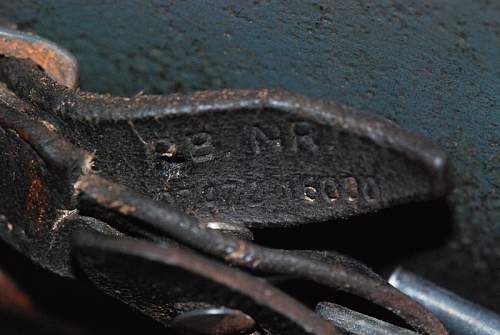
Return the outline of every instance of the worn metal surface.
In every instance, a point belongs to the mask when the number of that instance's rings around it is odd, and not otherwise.
[[[69,90],[52,81],[36,67],[11,59],[2,59],[0,63],[0,77],[18,97],[59,118],[61,131],[74,143],[95,154],[93,166],[102,175],[151,197],[168,203],[207,222],[216,221],[241,223],[254,227],[288,226],[348,217],[404,203],[424,200],[444,195],[448,190],[448,167],[444,153],[432,143],[409,133],[389,122],[341,105],[312,100],[280,90],[228,90],[169,96],[137,96],[133,98],[120,98]]]
[[[305,279],[359,296],[396,314],[416,329],[428,334],[447,334],[446,330],[434,316],[399,291],[393,288],[369,270],[355,262],[319,254],[289,250],[272,249],[215,232],[199,224],[197,220],[174,208],[138,194],[121,185],[115,184],[95,175],[85,175],[79,181],[76,186],[79,196],[79,209],[83,214],[105,219],[117,229],[147,237],[164,235],[207,254],[215,256],[228,262],[252,270],[271,274],[288,275]],[[130,298],[125,296],[121,298],[130,303]]]
[[[79,264],[88,277],[108,293],[121,299],[168,326],[172,326],[172,321],[183,313],[205,308],[225,307],[240,310],[252,317],[266,334],[341,334],[334,326],[297,301],[262,280],[238,270],[231,268],[185,249],[166,244],[158,245],[148,242],[124,238],[118,239],[96,234],[77,235],[76,244],[76,256]],[[132,265],[134,276],[130,271]]]
[[[79,262],[87,276],[106,292],[138,308],[149,316],[161,321],[163,317],[155,314],[150,307],[157,295],[143,295],[141,282],[137,283],[118,269],[124,266],[129,270],[125,249],[137,257],[139,263],[149,260],[153,244],[120,240],[116,246],[103,236],[120,235],[105,223],[90,217],[100,218],[120,231],[167,242],[164,235],[233,264],[268,273],[298,276],[360,296],[395,313],[415,328],[429,334],[448,334],[443,326],[426,310],[390,286],[371,272],[353,261],[346,263],[338,259],[309,253],[274,250],[219,233],[186,214],[159,201],[135,193],[124,186],[116,184],[94,174],[102,156],[93,148],[92,154],[70,143],[63,134],[76,143],[102,143],[85,136],[85,128],[94,128],[102,120],[116,125],[123,119],[147,151],[152,147],[145,142],[132,121],[145,115],[159,123],[165,110],[175,115],[193,111],[187,115],[204,116],[202,106],[215,109],[214,119],[228,107],[234,116],[240,111],[251,118],[253,114],[272,114],[280,111],[302,117],[311,112],[311,119],[344,133],[334,138],[344,144],[360,139],[372,147],[396,155],[385,169],[407,177],[407,184],[397,187],[398,178],[389,173],[382,183],[388,185],[388,202],[383,201],[383,185],[365,192],[365,201],[373,200],[376,206],[387,206],[395,203],[442,195],[447,189],[446,160],[437,147],[386,122],[337,105],[332,105],[330,120],[322,110],[323,104],[281,92],[274,93],[266,91],[203,93],[184,98],[191,104],[179,105],[182,97],[142,97],[130,104],[130,99],[95,95],[70,91],[54,82],[30,62],[4,58],[0,62],[0,77],[13,92],[4,89],[2,96],[7,97],[0,110],[0,124],[5,135],[2,141],[4,155],[17,155],[15,159],[8,157],[4,164],[12,164],[22,160],[29,165],[21,169],[21,176],[11,165],[3,168],[4,198],[16,193],[18,197],[11,207],[4,202],[2,209],[4,225],[0,231],[4,240],[43,266],[62,275],[71,276],[73,272],[68,255],[72,247],[69,235],[77,229],[103,232],[107,235],[89,235],[79,242],[87,252],[80,253]],[[333,329],[313,319],[313,313],[279,292],[267,296],[262,281],[220,266],[217,272],[214,264],[183,252],[176,243],[172,250],[189,260],[181,264],[173,263],[186,271],[191,261],[191,272],[217,282],[228,272],[223,283],[238,277],[244,286],[238,288],[249,297],[294,320],[304,331],[318,334],[334,333]],[[91,249],[96,245],[102,247],[96,262],[102,261],[108,246],[112,255],[114,245],[121,251],[113,264],[96,267]],[[353,178],[346,185],[354,215],[360,206],[357,180]],[[238,213],[234,207],[227,220],[240,221],[250,225],[255,223],[255,216]],[[179,313],[180,307],[167,296],[162,303],[170,313]],[[363,166],[363,158],[370,152],[364,149],[351,159],[359,163],[362,171],[371,165]],[[119,182],[129,186],[146,181],[118,175]],[[179,154],[170,143],[166,157],[170,159]],[[158,282],[155,271],[146,271],[146,275],[153,284]],[[196,154],[182,156],[197,163],[213,163],[209,160],[195,161]],[[101,172],[104,176],[117,179],[116,171]],[[300,200],[310,205],[312,195],[304,192],[306,198]],[[393,163],[398,155],[407,163],[399,165]],[[269,327],[284,327],[287,323],[268,323]],[[297,223],[291,215],[282,225]],[[259,112],[246,113],[256,103]],[[134,293],[122,295],[120,289],[123,285],[128,293],[135,289]],[[415,178],[415,190],[408,183],[408,178]],[[22,174],[33,174],[30,169],[38,169],[32,179]],[[193,182],[199,182],[207,178],[199,174]],[[263,208],[272,223],[271,210]],[[115,159],[114,164],[123,162],[126,156]],[[305,223],[319,218],[302,218]],[[311,136],[304,142],[310,145]],[[330,205],[335,209],[336,199]],[[23,182],[30,185],[22,189]],[[274,289],[269,285],[267,293]],[[303,143],[297,140],[296,147]]]
[[[65,279],[34,265],[32,261],[6,244],[0,241],[0,262],[3,273],[7,273],[10,279],[23,294],[29,298],[30,305],[35,307],[35,317],[29,316],[14,309],[14,305],[10,304],[4,309],[0,307],[0,334],[4,335],[35,334],[80,335],[104,335],[112,333],[129,334],[145,333],[153,335],[164,335],[166,331],[164,327],[112,298],[105,295],[83,280],[78,281]],[[0,295],[9,294],[2,286],[0,290]]]
[[[25,181],[36,180],[36,192],[21,189],[14,181],[16,170],[7,166],[4,170],[5,196],[18,193],[21,197],[13,204],[24,208],[2,208],[5,224],[1,237],[47,268],[64,275],[72,275],[68,257],[68,234],[62,234],[62,223],[71,231],[81,226],[91,230],[106,224],[102,222],[78,216],[78,212],[102,218],[119,230],[151,238],[163,233],[183,243],[238,265],[272,273],[300,276],[361,296],[394,312],[416,328],[431,334],[446,334],[446,330],[429,313],[382,281],[354,268],[350,268],[335,260],[320,259],[287,251],[273,250],[217,233],[180,212],[147,198],[142,198],[124,187],[92,174],[102,156],[98,154],[94,156],[72,145],[60,135],[65,134],[78,144],[89,141],[79,127],[93,127],[102,119],[116,122],[122,119],[130,121],[138,117],[127,99],[95,96],[83,93],[78,95],[59,86],[28,62],[4,58],[0,60],[1,77],[14,92],[34,105],[30,113],[17,111],[7,104],[3,104],[0,122],[3,128],[22,139],[4,140],[4,154],[11,155],[19,150],[12,146],[24,144],[32,153],[33,159],[27,159],[23,153],[17,160],[7,159],[7,164],[25,158],[32,167],[40,166],[41,171],[34,179],[20,177]],[[332,129],[339,128],[354,142],[358,136],[375,149],[380,148],[397,154],[392,160],[392,165],[384,168],[407,177],[407,184],[397,188],[398,178],[390,173],[382,185],[388,184],[388,195],[395,202],[421,199],[442,194],[447,187],[445,158],[436,147],[385,122],[332,104],[333,122],[329,124]],[[228,98],[241,109],[229,109],[234,114],[251,106],[246,99],[269,95],[268,91],[235,93],[223,90],[220,94],[206,93],[186,99],[194,106],[215,106],[217,117]],[[318,122],[329,118],[321,112],[321,104],[278,92],[256,106],[269,109],[268,114],[279,111],[280,101],[286,113],[290,105],[299,109],[290,113],[300,116],[308,111],[314,112],[312,119]],[[161,110],[184,111],[176,104],[171,108],[172,98],[142,97],[147,103],[138,103],[153,119],[162,117]],[[240,217],[234,208],[228,219],[252,224],[256,217],[243,213]],[[143,225],[123,225],[111,216],[113,212],[130,219],[142,221]],[[149,299],[139,299],[139,294],[123,297],[104,286],[106,291],[130,303],[130,298],[148,305]],[[347,200],[356,203],[352,210],[358,210],[357,184],[353,184]],[[370,151],[364,150],[352,159],[363,167],[363,156]],[[122,184],[133,185],[134,178],[117,175]],[[127,122],[142,144],[149,149],[132,122]],[[393,160],[400,155],[407,163],[397,166]],[[409,187],[408,180],[415,177],[415,190]],[[39,107],[53,114],[33,113]],[[113,230],[97,228],[111,235],[117,235]],[[109,178],[117,179],[116,171],[108,172]],[[36,213],[35,217],[26,217],[23,211]],[[194,108],[194,115],[199,118],[200,108]],[[290,215],[290,222],[283,220],[282,224],[295,223]],[[268,217],[272,218],[269,209],[263,208]],[[199,176],[193,182],[200,182],[205,177]],[[390,201],[374,204],[389,206]],[[413,168],[421,172],[412,177]],[[216,102],[205,103],[207,96]],[[63,122],[73,121],[71,128]],[[384,195],[380,186],[377,196]],[[310,199],[300,199],[307,205]],[[55,245],[58,252],[50,253]],[[256,298],[259,293],[255,292],[250,297]],[[128,157],[120,157],[115,164]],[[74,114],[68,114],[67,105]],[[91,271],[87,271],[90,277],[95,276]],[[31,171],[24,167],[23,173]],[[43,119],[45,115],[51,122]],[[39,200],[42,193],[44,201]],[[81,197],[75,199],[75,193]]]
[[[389,283],[428,308],[435,315],[440,319],[453,334],[460,335],[500,335],[500,315],[497,314],[465,299],[420,277],[401,268],[397,268],[391,275],[389,279]]]
[[[64,46],[76,54],[81,63],[81,84],[84,89],[119,94],[188,92],[201,89],[233,88],[280,87],[310,96],[340,102],[390,118],[402,126],[427,136],[445,147],[455,168],[453,175],[456,190],[449,199],[450,216],[432,207],[421,219],[429,223],[429,237],[448,219],[452,224],[452,233],[445,243],[422,250],[429,238],[423,236],[416,242],[412,236],[396,235],[405,242],[383,249],[383,245],[376,245],[385,264],[404,262],[406,266],[435,281],[499,311],[500,273],[500,179],[499,137],[500,118],[497,112],[500,82],[498,68],[500,37],[500,9],[497,1],[478,0],[450,1],[330,1],[216,1],[127,1],[123,2],[81,1],[23,1],[0,1],[0,17],[18,24],[20,29],[33,31]],[[385,215],[383,225],[392,227],[408,220],[403,216]],[[377,235],[389,246],[396,236]],[[405,253],[406,259],[394,260],[394,253]],[[365,255],[374,254],[370,248]]]
[[[417,335],[417,333],[368,316],[332,303],[321,302],[317,305],[316,310],[322,317],[330,321],[334,324],[346,330],[348,335]]]
[[[358,295],[394,312],[416,328],[430,334],[448,334],[441,324],[421,307],[377,278],[333,260],[321,259],[287,251],[273,250],[215,232],[182,213],[148,198],[142,198],[124,187],[92,174],[94,165],[100,159],[68,143],[59,133],[64,133],[77,143],[84,142],[88,138],[74,135],[80,133],[78,127],[59,126],[59,120],[65,121],[83,110],[87,113],[74,123],[81,126],[108,117],[110,121],[135,118],[134,110],[126,107],[127,99],[90,96],[82,93],[80,97],[56,84],[28,62],[5,59],[0,60],[2,78],[14,92],[34,105],[27,114],[3,103],[0,121],[5,133],[10,130],[15,136],[9,141],[6,134],[4,154],[9,155],[20,151],[14,146],[24,144],[27,151],[31,150],[33,158],[29,160],[24,153],[17,159],[6,159],[7,164],[23,159],[27,160],[32,168],[39,166],[40,171],[32,179],[19,176],[31,186],[25,191],[15,182],[16,170],[9,166],[4,169],[5,196],[18,193],[20,197],[14,204],[24,208],[1,208],[6,224],[2,233],[4,239],[41,264],[59,273],[70,272],[68,258],[56,253],[54,258],[50,252],[53,245],[64,252],[69,248],[59,228],[66,219],[74,230],[79,226],[94,229],[84,217],[77,225],[78,212],[101,218],[101,209],[105,210],[103,219],[122,231],[134,233],[148,232],[147,237],[163,233],[183,243],[234,264],[272,273],[300,276]],[[434,196],[446,191],[446,165],[443,157],[435,147],[380,120],[367,118],[353,110],[350,114],[340,108],[335,117],[339,123],[330,125],[344,130],[346,136],[355,138],[359,136],[381,148],[386,146],[410,161],[408,168],[415,166],[428,174],[417,174],[417,181],[429,180],[428,190],[420,191],[420,197]],[[140,284],[130,280],[130,275],[120,282],[102,280],[104,273],[117,271],[121,264],[130,269],[123,253],[113,265],[95,268],[88,253],[83,252],[79,260],[86,274],[107,292],[137,307],[152,317],[158,319],[148,306],[155,294],[143,296]],[[320,334],[332,333],[333,329],[321,328],[321,322],[310,319],[313,314],[305,309],[294,314],[287,296],[275,293],[273,298],[260,295],[264,288],[251,287],[245,291],[249,298],[272,306],[300,324],[305,331]],[[235,95],[234,103],[247,108],[245,100],[250,95],[222,91],[222,102]],[[143,225],[133,227],[120,225],[120,220],[112,217],[113,211],[126,219],[142,221]],[[137,104],[147,111],[153,106],[169,106],[161,97],[151,97],[153,104]],[[192,266],[189,271],[203,271],[203,262],[191,259],[182,266],[185,271],[188,263]],[[282,101],[287,107],[294,99],[291,95],[283,100],[284,93],[275,93],[269,101]],[[295,98],[295,105],[314,111],[316,105],[301,98]],[[123,247],[122,242],[117,246],[136,254],[142,250],[140,242]],[[218,280],[225,269],[220,267],[217,276],[215,270],[204,274],[207,280]],[[38,107],[53,113],[46,116],[52,123],[33,112]],[[240,273],[240,281],[256,286],[259,282]],[[204,94],[190,101],[194,105],[221,105],[204,103]],[[100,242],[97,234],[84,239],[86,245]],[[135,287],[135,293],[122,296],[118,288],[125,285],[127,293]],[[162,305],[171,306],[168,310],[179,313],[175,303],[165,301]],[[416,194],[406,197],[398,194],[401,201],[420,199]],[[155,272],[145,271],[152,282],[156,282]],[[147,261],[148,256],[140,254],[138,262]],[[350,192],[350,201],[357,200],[357,195]],[[65,106],[75,107],[69,116]],[[268,327],[281,327],[285,323],[279,322]],[[132,122],[136,136],[144,143]],[[234,273],[228,273],[227,278],[239,277]],[[34,191],[30,180],[34,180],[37,187]],[[263,108],[275,105],[266,101]],[[83,101],[81,110],[76,100]],[[30,169],[24,168],[21,172],[28,173]],[[100,261],[105,250],[100,250]],[[153,117],[161,114],[151,112]],[[403,192],[409,188],[401,186]],[[180,253],[176,245],[173,250]],[[142,246],[149,250],[147,243]],[[74,193],[81,196],[75,199]]]
[[[34,115],[34,108],[23,102],[2,86],[0,90],[0,97],[8,97],[0,102],[0,176],[1,199],[0,210],[0,237],[37,263],[61,275],[68,276],[72,274],[70,259],[70,238],[73,231],[82,227],[105,232],[113,235],[118,233],[98,220],[79,216],[72,202],[74,184],[80,176],[90,170],[91,154],[73,146],[59,135],[54,125],[49,121],[39,118],[40,112]]]

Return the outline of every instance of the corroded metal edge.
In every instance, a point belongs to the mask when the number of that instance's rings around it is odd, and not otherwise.
[[[76,58],[68,51],[62,48],[56,44],[39,36],[2,27],[0,27],[0,53],[6,56],[24,59],[30,59],[44,69],[54,80],[67,87],[72,88],[76,88],[78,84],[79,67]]]

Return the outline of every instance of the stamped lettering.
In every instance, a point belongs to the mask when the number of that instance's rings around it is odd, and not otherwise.
[[[279,127],[272,125],[270,126],[255,126],[251,127],[246,131],[249,137],[249,143],[251,147],[251,151],[253,155],[258,155],[265,150],[272,150],[276,152],[280,152],[282,147]]]
[[[362,200],[369,202],[373,202],[378,200],[380,196],[380,189],[374,178],[368,178],[362,179],[351,176],[338,178],[330,177],[307,177],[303,178],[303,199],[308,203],[312,203],[317,202],[318,199],[321,199],[323,204],[335,205],[339,200],[343,200],[352,203]]]
[[[325,199],[326,200],[332,203],[336,201],[340,198],[340,194],[336,179],[331,178],[327,178],[323,180],[322,181],[322,188]]]
[[[344,185],[344,189],[347,194],[347,200],[352,202],[357,200],[359,191],[358,188],[358,183],[356,179],[357,178],[351,177],[348,177],[343,180]]]
[[[304,198],[306,201],[307,202],[311,203],[315,202],[318,196],[318,192],[317,189],[311,186],[306,186],[304,192]]]
[[[192,135],[189,139],[189,147],[190,155],[194,163],[201,163],[209,161],[214,158],[214,148],[212,140],[212,136],[206,132],[201,132]]]
[[[294,153],[300,150],[304,150],[312,152],[318,151],[318,147],[315,130],[310,123],[306,122],[297,122],[291,124],[291,137],[292,141],[291,145],[291,149]]]
[[[381,195],[381,191],[379,186],[375,180],[375,179],[370,177],[365,180],[365,181],[361,186],[361,190],[363,198],[368,202],[374,202],[379,200]]]
[[[227,179],[221,178],[210,179],[200,184],[192,184],[183,188],[174,189],[164,193],[162,199],[170,202],[181,201],[193,204],[211,204],[215,206],[239,206],[243,205],[249,207],[261,206],[263,202],[280,198],[280,201],[293,202],[298,200],[307,205],[331,207],[351,205],[356,206],[361,203],[373,203],[380,200],[381,189],[373,177],[361,178],[350,176],[340,178],[316,176],[311,177],[291,176],[284,183],[272,182],[268,180],[250,181],[244,179],[234,178]]]
[[[254,124],[240,128],[228,128],[223,131],[235,131],[231,136],[231,141],[219,141],[217,132],[210,130],[187,134],[180,133],[170,139],[166,136],[155,141],[154,152],[161,163],[157,165],[161,172],[160,177],[166,179],[163,198],[170,202],[179,202],[188,204],[193,208],[207,211],[211,208],[246,211],[247,207],[270,206],[274,208],[284,208],[290,204],[328,210],[342,210],[346,208],[360,208],[365,205],[372,206],[381,200],[382,190],[376,176],[363,176],[357,175],[348,161],[342,168],[343,148],[327,138],[313,122],[297,122],[262,124]],[[190,179],[200,173],[201,169],[207,169],[211,172],[202,181],[194,182]],[[215,160],[212,164],[196,166],[190,163],[198,164]]]

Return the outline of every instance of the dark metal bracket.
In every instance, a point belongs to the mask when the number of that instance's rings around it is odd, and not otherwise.
[[[277,274],[302,278],[359,296],[398,315],[416,330],[428,334],[448,334],[441,323],[423,307],[388,284],[371,271],[354,260],[332,254],[270,249],[240,238],[252,238],[247,229],[289,226],[352,216],[399,204],[442,196],[449,190],[446,156],[437,146],[400,128],[391,122],[337,104],[318,101],[278,90],[228,90],[169,96],[141,96],[120,98],[72,90],[51,79],[51,67],[41,68],[30,61],[4,57],[0,61],[0,80],[7,85],[0,90],[0,187],[0,236],[40,265],[63,276],[74,277],[71,252],[82,270],[98,287],[168,326],[174,326],[176,318],[186,312],[222,307],[241,311],[255,320],[261,332],[272,334],[340,334],[336,327],[296,300],[254,275]],[[238,315],[232,319],[248,324],[248,319]],[[17,57],[20,53],[2,52]],[[226,264],[246,269],[247,273]]]

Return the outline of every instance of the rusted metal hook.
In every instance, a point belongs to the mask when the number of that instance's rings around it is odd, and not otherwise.
[[[78,84],[78,78],[79,70],[78,63],[74,56],[69,52],[56,44],[39,36],[10,29],[4,27],[0,27],[0,53],[6,56],[24,59],[29,59],[44,69],[49,76],[63,85],[70,88],[76,88]]]

